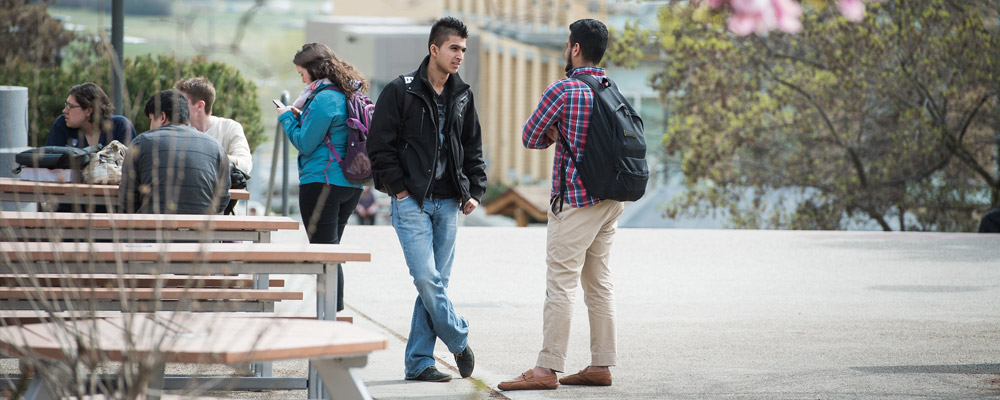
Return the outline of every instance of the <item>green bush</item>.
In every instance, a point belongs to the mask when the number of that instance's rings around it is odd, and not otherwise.
[[[265,140],[257,98],[257,85],[245,77],[235,68],[220,62],[211,62],[201,58],[182,60],[166,55],[142,55],[135,57],[126,57],[124,64],[125,76],[125,96],[121,113],[132,121],[139,133],[148,131],[149,119],[141,113],[146,100],[158,91],[172,88],[177,80],[188,77],[204,76],[213,82],[218,92],[212,115],[234,119],[243,125],[250,147],[254,149]],[[29,145],[35,146],[44,144],[51,124],[60,114],[69,89],[74,85],[86,82],[93,82],[99,85],[111,96],[113,88],[110,58],[102,55],[109,54],[106,44],[97,43],[92,46],[82,46],[76,49],[80,54],[75,55],[73,63],[59,67],[39,67],[21,62],[13,62],[0,65],[0,82],[9,85],[29,87]]]

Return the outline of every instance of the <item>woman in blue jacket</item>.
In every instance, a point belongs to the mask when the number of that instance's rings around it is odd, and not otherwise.
[[[299,206],[302,220],[306,227],[310,243],[339,243],[348,220],[356,206],[362,193],[363,186],[352,184],[347,180],[328,147],[327,140],[341,154],[345,154],[348,134],[347,119],[347,99],[356,89],[366,93],[369,85],[360,72],[350,64],[339,59],[331,49],[321,43],[306,44],[295,54],[293,61],[306,86],[292,105],[278,108],[278,119],[292,144],[299,152],[298,158],[299,178]],[[338,292],[337,310],[343,310],[343,271],[338,267]]]
[[[114,108],[106,93],[97,85],[93,83],[84,83],[71,88],[67,97],[63,111],[53,124],[46,141],[45,146],[102,147],[115,140],[127,146],[136,134],[134,126],[125,116],[113,115]]]

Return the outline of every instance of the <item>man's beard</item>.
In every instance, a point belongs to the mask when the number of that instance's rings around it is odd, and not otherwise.
[[[566,62],[565,71],[568,72],[572,70],[573,69],[572,60],[570,56],[570,55],[567,54],[566,57]]]

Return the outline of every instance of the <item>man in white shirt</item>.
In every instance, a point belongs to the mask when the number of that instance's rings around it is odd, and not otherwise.
[[[226,151],[229,158],[238,168],[250,175],[252,168],[252,156],[250,148],[241,124],[231,119],[213,116],[212,111],[216,95],[215,87],[206,77],[184,78],[177,82],[174,87],[186,97],[189,105],[190,115],[190,125],[199,131],[203,132],[216,139]]]

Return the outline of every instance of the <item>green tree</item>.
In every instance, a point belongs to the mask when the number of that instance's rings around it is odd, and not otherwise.
[[[737,228],[843,229],[873,222],[883,229],[973,231],[980,213],[1000,203],[1000,57],[999,0],[965,1],[931,0],[894,0],[869,4],[868,14],[861,23],[849,23],[833,7],[807,5],[801,33],[738,37],[727,31],[725,15],[681,1],[673,1],[658,12],[659,29],[652,37],[666,55],[664,69],[653,76],[652,83],[673,112],[662,145],[678,159],[689,191],[668,204],[668,215],[693,215],[723,211]],[[633,37],[632,46],[643,44]]]
[[[0,0],[0,44],[0,64],[4,65],[13,62],[23,62],[33,64],[37,66],[53,66],[59,64],[62,49],[74,39],[73,33],[63,28],[62,24],[48,14],[46,6],[47,1],[17,0]]]

